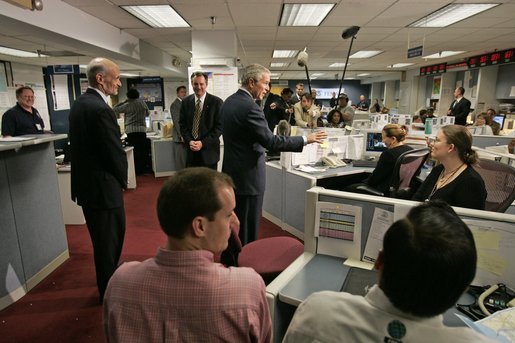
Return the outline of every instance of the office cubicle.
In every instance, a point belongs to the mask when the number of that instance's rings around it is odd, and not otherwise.
[[[365,263],[376,257],[377,253],[370,244],[369,234],[372,227],[376,236],[392,222],[403,217],[418,202],[329,190],[315,186],[306,193],[304,238],[305,242],[305,252],[267,287],[267,296],[274,323],[274,335],[279,342],[286,329],[297,305],[313,292],[325,290],[340,291],[350,269],[351,268],[343,263],[352,260],[353,264]],[[510,265],[515,259],[515,215],[459,208],[454,208],[460,217],[467,223],[474,233],[479,255],[476,278],[472,284],[485,285],[501,282],[515,289],[515,269]],[[353,241],[334,238],[317,228],[323,211],[348,216],[346,221],[352,223]],[[458,325],[457,323],[449,321],[447,325]]]

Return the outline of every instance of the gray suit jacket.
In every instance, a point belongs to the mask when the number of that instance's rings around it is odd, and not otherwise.
[[[180,111],[182,102],[180,98],[176,98],[172,103],[170,107],[170,111],[173,123],[173,133],[172,137],[174,142],[180,142],[181,134],[179,120],[180,122]]]

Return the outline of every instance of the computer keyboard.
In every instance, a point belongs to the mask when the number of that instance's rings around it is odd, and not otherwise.
[[[353,160],[352,164],[353,164],[354,167],[366,167],[375,168],[377,164],[377,160],[375,159],[371,160]]]

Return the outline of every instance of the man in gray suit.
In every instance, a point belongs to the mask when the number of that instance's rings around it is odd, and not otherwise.
[[[240,228],[239,235],[242,243],[246,244],[257,239],[258,228],[261,217],[265,184],[265,149],[276,151],[293,151],[300,152],[306,144],[319,142],[327,136],[324,132],[317,132],[304,137],[299,136],[291,137],[273,135],[269,128],[262,109],[256,104],[256,100],[261,100],[269,90],[270,76],[270,71],[261,65],[255,64],[247,66],[243,69],[241,82],[243,87],[226,99],[221,109],[224,141],[224,154],[222,171],[231,176],[235,184],[236,204],[235,212],[240,221]]]
[[[175,171],[180,170],[186,167],[186,163],[187,149],[180,131],[180,112],[182,101],[182,99],[186,96],[187,92],[186,86],[179,86],[176,90],[177,97],[171,105],[170,107],[170,111],[173,123],[173,133],[172,137],[173,141],[172,158],[174,162]]]

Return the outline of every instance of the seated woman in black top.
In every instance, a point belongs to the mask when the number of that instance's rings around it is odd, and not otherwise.
[[[439,166],[434,167],[413,197],[413,200],[421,201],[439,199],[453,206],[484,210],[487,192],[482,177],[470,166],[478,161],[477,153],[471,149],[472,143],[472,137],[469,131],[466,127],[459,125],[449,125],[441,128],[437,134],[434,142],[431,146],[431,156],[440,162]]]
[[[345,125],[342,114],[339,110],[335,109],[334,109],[329,112],[329,113],[327,117],[327,124],[324,126],[331,128],[343,128],[346,126]]]
[[[403,144],[408,131],[406,126],[395,124],[388,124],[383,127],[382,132],[382,142],[386,145],[388,149],[382,152],[375,168],[370,177],[364,181],[365,184],[382,192],[387,196],[389,195],[389,189],[394,167],[399,156],[403,153],[413,149],[409,146]],[[357,188],[360,184],[355,184],[348,187],[346,190],[353,192],[360,192]]]

